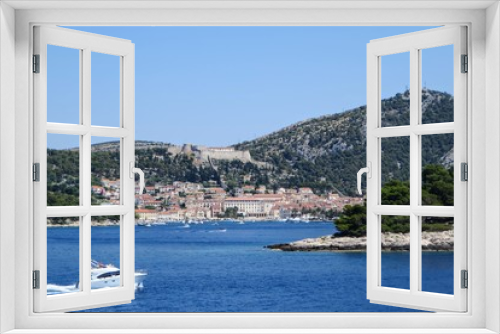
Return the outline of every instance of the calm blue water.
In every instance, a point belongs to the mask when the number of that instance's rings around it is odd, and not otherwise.
[[[136,268],[149,271],[143,289],[137,289],[135,300],[130,304],[91,310],[94,312],[396,312],[413,311],[400,308],[370,304],[366,297],[366,252],[286,252],[266,250],[262,247],[268,244],[289,242],[309,237],[316,237],[335,233],[332,222],[297,223],[271,222],[246,223],[242,225],[232,222],[209,222],[202,225],[191,225],[186,229],[182,223],[148,227],[136,226]],[[48,228],[48,280],[52,288],[60,292],[73,287],[78,273],[78,228]],[[423,290],[452,294],[453,252],[425,252],[422,260],[424,280]],[[92,258],[119,266],[119,227],[92,227]],[[383,268],[382,281],[384,286],[407,288],[409,284],[409,252],[388,252],[383,254],[382,263]]]

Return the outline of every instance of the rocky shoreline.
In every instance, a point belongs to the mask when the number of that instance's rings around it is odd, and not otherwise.
[[[268,245],[264,248],[275,250],[288,251],[366,251],[366,237],[342,237],[325,236],[317,238],[309,238],[289,243]],[[443,231],[441,232],[422,232],[422,239],[421,243],[423,251],[453,251],[454,241],[454,231]],[[387,232],[382,234],[382,251],[409,251],[410,245],[410,233],[395,233]]]

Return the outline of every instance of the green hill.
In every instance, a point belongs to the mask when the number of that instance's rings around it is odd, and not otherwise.
[[[241,150],[249,150],[254,159],[271,163],[275,168],[270,176],[270,182],[290,187],[299,186],[308,186],[318,190],[336,189],[345,194],[354,194],[356,186],[356,172],[366,165],[366,105],[345,112],[307,120],[292,125],[263,137],[233,146]],[[392,179],[405,181],[409,179],[409,138],[389,138],[382,141],[382,177],[384,182]],[[425,90],[423,96],[423,120],[428,123],[444,122],[453,120],[453,96],[437,91]],[[449,135],[425,136],[423,140],[423,164],[441,164],[447,166],[452,165],[453,134]],[[382,126],[393,126],[409,124],[409,91],[382,101]]]

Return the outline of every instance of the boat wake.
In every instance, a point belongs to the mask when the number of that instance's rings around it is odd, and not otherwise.
[[[74,285],[63,286],[54,284],[47,284],[47,295],[54,295],[79,292],[81,291]],[[141,283],[135,283],[135,289],[142,290],[144,287],[143,282],[139,282]],[[107,287],[109,288],[99,288],[102,289],[107,289],[112,287]]]
[[[68,293],[79,292],[80,290],[74,285],[63,286],[54,284],[47,284],[47,294],[49,295],[62,294]]]
[[[222,233],[227,232],[227,229],[219,229],[217,230],[210,230],[207,232],[212,233]]]

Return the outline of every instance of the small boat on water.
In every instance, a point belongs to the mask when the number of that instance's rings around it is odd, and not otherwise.
[[[227,232],[227,229],[223,228],[225,229],[222,229],[210,230],[207,232],[212,233],[220,233]]]
[[[120,269],[111,264],[104,264],[94,260],[91,260],[91,289],[97,289],[111,287],[116,287],[120,286]],[[139,288],[144,286],[143,283],[147,273],[143,271],[135,271],[135,287]],[[80,282],[76,282],[75,288],[78,288]]]
[[[147,227],[151,227],[152,225],[151,226],[151,221],[149,220],[141,220],[137,222],[137,225],[140,226]]]

